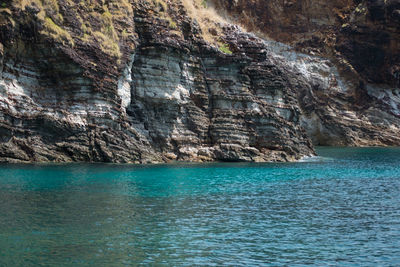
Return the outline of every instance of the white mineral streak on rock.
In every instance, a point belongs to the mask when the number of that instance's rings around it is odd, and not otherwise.
[[[283,72],[292,76],[292,83],[299,86],[299,90],[308,91],[309,98],[305,99],[298,99],[308,108],[307,112],[301,112],[300,122],[307,132],[308,136],[312,139],[314,144],[331,145],[378,145],[395,143],[400,140],[396,131],[399,127],[400,109],[400,93],[398,88],[390,88],[386,86],[366,84],[366,91],[360,94],[369,94],[365,97],[372,97],[369,108],[361,110],[354,106],[358,100],[357,90],[361,90],[358,85],[341,77],[336,66],[328,59],[296,52],[292,47],[281,43],[269,40],[263,40],[267,48],[268,60],[277,65]],[[287,120],[291,117],[290,110],[280,108],[276,104],[275,109],[278,114]],[[279,93],[274,96],[266,96],[267,102],[279,103],[280,99]],[[363,133],[366,128],[375,133],[371,134]]]
[[[0,81],[0,107],[6,109],[16,116],[35,116],[41,114],[82,127],[87,125],[87,117],[110,117],[115,120],[119,116],[115,111],[112,104],[107,100],[102,98],[99,94],[93,93],[90,86],[90,82],[79,76],[74,77],[70,82],[66,89],[62,89],[52,86],[45,88],[39,84],[39,74],[35,69],[34,63],[21,67],[11,62],[4,64],[13,72],[2,72],[2,78]],[[79,70],[70,69],[78,73]],[[12,73],[17,73],[20,75],[16,76]]]
[[[141,61],[140,69],[136,68],[134,83],[135,93],[137,97],[150,99],[155,102],[173,101],[182,104],[188,101],[190,93],[189,85],[194,81],[185,63],[181,69],[178,58],[170,56],[166,54],[167,55],[160,55],[159,58],[147,58],[146,61]],[[184,80],[185,84],[180,83]]]
[[[335,65],[328,59],[316,56],[309,55],[297,52],[290,46],[282,43],[270,40],[263,40],[268,47],[270,59],[276,64],[283,65],[291,71],[300,74],[309,81],[312,85],[319,86],[321,90],[333,90],[345,92],[349,89],[349,84],[341,78]]]
[[[135,57],[135,54],[132,54],[130,60],[124,70],[123,73],[118,82],[118,95],[120,96],[121,100],[121,107],[122,107],[125,112],[127,110],[126,109],[129,105],[131,101],[131,93],[132,73],[132,69]]]
[[[389,107],[390,107],[391,110],[395,115],[400,116],[400,89],[398,88],[392,88],[384,87],[376,85],[368,84],[367,87],[368,93],[373,96],[380,100]]]

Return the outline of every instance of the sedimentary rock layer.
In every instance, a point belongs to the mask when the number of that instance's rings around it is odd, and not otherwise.
[[[261,47],[252,47],[252,40],[246,40],[248,51],[228,55],[205,43],[199,34],[199,28],[184,12],[183,6],[177,6],[169,12],[183,12],[174,31],[167,21],[152,15],[160,9],[143,1],[136,3],[130,22],[132,39],[122,44],[120,49],[122,56],[117,60],[100,49],[102,44],[95,40],[86,44],[72,34],[73,46],[58,43],[33,31],[31,40],[14,32],[35,23],[33,20],[19,21],[17,26],[3,25],[3,31],[11,32],[12,39],[3,40],[1,94],[1,132],[0,157],[7,161],[94,161],[117,162],[157,162],[173,160],[204,161],[212,160],[235,161],[282,161],[295,160],[314,153],[310,142],[299,122],[299,111],[296,93],[283,72],[266,60],[266,56]],[[27,7],[23,14],[34,18]],[[17,42],[22,48],[16,47]]]
[[[399,128],[399,89],[378,87],[357,75],[357,79],[344,78],[342,66],[333,60],[299,53],[284,44],[262,39],[234,25],[217,24],[206,33],[180,1],[109,1],[105,3],[80,1],[13,1],[0,11],[0,74],[0,160],[14,162],[67,162],[71,161],[147,163],[177,160],[194,161],[292,161],[314,154],[312,143],[334,145],[400,145]],[[207,34],[214,36],[216,43],[212,45],[204,40]]]
[[[315,145],[346,145],[357,146],[380,145],[399,145],[400,85],[400,25],[399,21],[400,1],[396,0],[381,1],[377,0],[366,0],[362,1],[342,0],[325,1],[321,0],[287,1],[262,0],[250,1],[228,1],[212,0],[214,4],[231,15],[232,19],[261,36],[267,36],[287,44],[269,41],[269,48],[273,51],[272,58],[278,58],[274,62],[288,74],[292,83],[296,85],[302,116],[301,122]]]

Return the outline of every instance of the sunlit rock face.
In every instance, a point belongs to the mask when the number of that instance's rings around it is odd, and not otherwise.
[[[288,75],[291,82],[296,85],[301,112],[301,124],[315,145],[348,145],[357,146],[380,145],[400,145],[399,91],[400,81],[399,67],[400,57],[400,31],[397,14],[400,7],[400,1],[395,0],[389,1],[349,1],[345,0],[331,1],[316,0],[308,1],[268,1],[264,0],[248,1],[225,1],[213,0],[215,5],[231,14],[233,20],[242,23],[246,28],[256,31],[258,36],[268,36],[281,42],[268,40],[267,45],[274,63]]]
[[[399,110],[400,104],[399,89],[384,85],[376,85],[369,83],[364,84],[361,79],[357,84],[354,80],[341,75],[334,61],[326,58],[296,52],[289,46],[272,41],[266,41],[268,52],[273,63],[285,71],[289,76],[291,83],[296,84],[301,113],[300,122],[315,145],[354,146],[399,145],[400,139],[398,132],[400,128],[400,115]]]
[[[199,29],[188,16],[183,16],[179,22],[185,30],[180,36],[173,32],[165,22],[151,15],[152,7],[143,3],[137,5],[132,19],[133,39],[126,41],[119,50],[123,52],[119,60],[102,53],[96,43],[88,46],[76,39],[74,47],[56,43],[37,34],[38,41],[30,43],[14,32],[10,25],[3,26],[13,34],[14,41],[5,42],[2,59],[1,100],[1,131],[0,156],[3,161],[89,161],[146,163],[176,160],[197,161],[291,161],[314,154],[311,143],[299,123],[300,115],[295,90],[281,70],[266,60],[266,54],[262,47],[252,48],[253,40],[245,39],[247,48],[242,52],[229,55],[205,43],[199,35]],[[17,50],[13,42],[25,43],[23,49]],[[19,27],[32,22],[21,21]],[[239,28],[231,28],[238,32]]]
[[[95,8],[89,12],[74,2],[57,2],[63,22],[52,13],[42,21],[35,1],[24,9],[14,6],[0,14],[1,53],[0,58],[0,160],[16,162],[76,161],[136,163],[167,162],[176,160],[193,161],[294,161],[314,154],[313,143],[317,145],[399,145],[400,106],[399,90],[390,83],[383,85],[364,78],[363,74],[343,57],[326,56],[334,44],[319,52],[314,49],[313,43],[290,46],[246,32],[238,26],[227,24],[209,31],[219,33],[217,46],[207,43],[199,26],[179,1],[165,5],[136,0],[128,9],[126,1],[112,2]],[[325,24],[313,22],[327,30],[329,23],[339,23],[337,17],[329,15]],[[49,18],[60,24],[54,31],[54,24],[47,25]],[[19,20],[11,20],[13,14],[19,16]]]
[[[12,161],[80,161],[130,162],[140,159],[138,153],[141,149],[146,152],[146,143],[141,143],[137,133],[120,123],[121,112],[118,95],[96,90],[93,80],[83,77],[83,70],[79,65],[50,49],[38,47],[28,48],[26,57],[20,58],[16,61],[11,56],[3,58],[2,80],[0,81],[1,141],[0,149],[3,160]],[[43,49],[47,53],[43,55],[34,54],[37,49]],[[151,149],[147,152],[151,156]]]

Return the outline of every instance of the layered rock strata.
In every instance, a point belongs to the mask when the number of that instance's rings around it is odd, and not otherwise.
[[[160,6],[150,4],[145,1],[138,1],[134,6],[134,13],[123,24],[130,33],[128,38],[118,45],[121,54],[118,58],[101,48],[101,40],[85,41],[74,36],[74,18],[67,9],[61,10],[68,27],[74,46],[47,37],[33,29],[37,24],[30,8],[12,10],[28,18],[18,21],[16,26],[3,21],[3,35],[8,35],[9,39],[2,38],[2,77],[0,87],[1,130],[0,156],[3,161],[86,161],[146,163],[175,160],[198,161],[220,160],[225,161],[291,161],[314,153],[311,143],[299,123],[300,112],[294,88],[282,71],[267,60],[265,52],[259,47],[254,47],[252,39],[244,41],[247,48],[230,56],[204,43],[198,26],[187,15],[182,5],[171,5],[168,14],[178,22],[173,30],[168,19],[161,19]],[[17,34],[22,28],[29,28],[29,36]],[[116,30],[122,22],[114,21]]]
[[[275,40],[288,44],[301,51],[318,55],[329,58],[343,69],[342,75],[347,76],[358,75],[367,82],[378,84],[386,84],[392,87],[400,87],[400,0],[333,0],[329,1],[323,0],[256,0],[252,1],[242,0],[231,1],[211,0],[221,10],[228,12],[235,21],[245,26],[248,30],[267,35]],[[348,71],[348,67],[352,68],[354,72]]]
[[[23,1],[13,1],[0,10],[0,160],[10,162],[68,162],[72,161],[142,163],[178,161],[292,161],[315,154],[312,143],[319,145],[400,145],[400,92],[389,78],[382,78],[386,85],[377,84],[378,79],[368,79],[345,52],[350,51],[346,41],[340,40],[334,45],[330,44],[317,56],[296,52],[296,48],[306,48],[305,41],[297,42],[294,48],[275,41],[262,39],[233,25],[217,24],[205,33],[181,1],[74,1],[70,0],[48,1],[37,0],[27,3]],[[212,45],[205,41],[204,34],[211,34],[218,41]],[[334,50],[344,52],[340,57],[327,56]],[[324,31],[331,31],[328,21],[323,27]],[[310,43],[310,52],[315,52]]]
[[[385,1],[371,0],[358,1],[346,0],[325,1],[321,0],[291,1],[258,0],[254,1],[225,1],[213,0],[214,4],[220,9],[228,12],[234,20],[262,36],[267,35],[286,44],[272,41],[267,41],[276,65],[290,76],[289,80],[296,85],[301,112],[301,122],[315,145],[368,146],[384,145],[395,146],[400,145],[400,88],[400,81],[398,72],[400,64],[400,24],[397,15],[400,9],[400,1],[396,0]]]

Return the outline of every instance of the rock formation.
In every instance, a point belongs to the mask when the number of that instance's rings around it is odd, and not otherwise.
[[[243,1],[199,2],[156,0],[148,1],[42,0],[26,1],[4,1],[0,14],[0,160],[10,162],[67,162],[71,161],[147,163],[177,160],[192,161],[292,161],[315,154],[312,143],[328,145],[400,145],[400,94],[396,78],[398,49],[397,44],[384,43],[381,48],[386,54],[380,66],[353,55],[351,48],[359,51],[356,44],[374,44],[369,29],[384,27],[389,35],[398,37],[397,25],[381,18],[381,24],[369,21],[372,13],[362,22],[357,17],[360,6],[349,1],[336,1],[346,4],[349,25],[341,26],[335,16],[320,27],[321,32],[332,31],[336,41],[319,50],[314,48],[316,41],[280,39],[270,30],[263,33],[289,45],[263,38],[232,24],[215,21],[210,17],[196,17],[195,12],[214,4],[219,12],[227,11],[232,20]],[[359,35],[351,23],[365,23],[366,37],[359,42]],[[246,7],[253,18],[263,20],[253,7]],[[281,28],[296,38],[296,27]],[[390,66],[389,72],[379,75],[375,72],[384,66]],[[277,26],[266,19],[265,25]],[[247,21],[237,21],[245,26]]]
[[[277,43],[270,44],[277,54],[283,56],[286,62],[280,60],[276,62],[289,73],[301,73],[292,79],[298,86],[297,90],[302,116],[301,122],[315,145],[348,145],[352,146],[399,145],[400,85],[400,25],[399,20],[400,0],[335,0],[331,1],[319,0],[293,0],[289,1],[261,0],[250,1],[242,0],[231,1],[213,0],[214,4],[221,9],[226,11],[239,23],[262,36],[266,35],[273,39],[290,45],[290,47]]]

